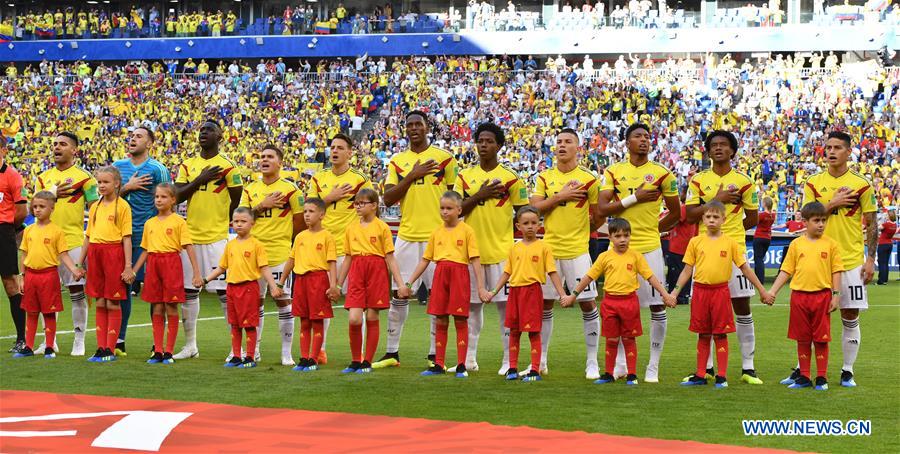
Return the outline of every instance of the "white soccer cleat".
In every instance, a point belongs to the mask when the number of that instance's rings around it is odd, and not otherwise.
[[[72,346],[71,356],[85,356],[85,348],[84,339],[82,335],[80,339],[77,335]]]
[[[284,356],[286,355],[282,355],[281,360],[281,364],[284,366],[293,366],[297,364],[295,362],[290,355]]]
[[[596,360],[588,360],[586,364],[585,374],[585,378],[589,380],[596,380],[600,378],[600,373],[598,364]]]
[[[173,359],[178,360],[182,360],[191,358],[195,358],[199,357],[199,352],[196,347],[190,346],[185,346],[181,351],[174,355],[173,354]]]
[[[479,366],[477,362],[478,361],[473,361],[467,360],[466,363],[466,368],[468,372],[475,372],[479,371]]]
[[[35,355],[42,355],[45,353],[46,345],[43,341],[38,347],[33,350],[35,351],[33,351]]]
[[[504,362],[501,367],[498,371],[498,375],[503,376],[507,375],[507,372],[509,368],[509,364],[508,362]]]
[[[654,365],[648,365],[646,370],[644,383],[659,383],[658,374],[658,366]]]

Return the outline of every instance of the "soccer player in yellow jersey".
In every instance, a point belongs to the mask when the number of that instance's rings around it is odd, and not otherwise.
[[[243,182],[236,164],[218,152],[222,138],[222,129],[215,120],[206,120],[201,124],[198,138],[201,150],[199,155],[185,160],[179,167],[175,182],[178,193],[178,202],[187,202],[187,215],[186,219],[201,272],[208,273],[216,268],[225,249],[231,215],[240,202]],[[182,306],[182,319],[186,340],[185,347],[172,358],[178,360],[195,357],[199,354],[196,343],[196,323],[199,312],[199,290],[193,287],[191,276],[186,275],[184,281],[186,301]],[[220,274],[217,279],[205,285],[208,291],[215,291],[218,295],[223,312],[227,316],[226,280]],[[183,268],[188,269],[190,263],[186,254],[182,253]]]
[[[680,219],[681,207],[676,179],[668,169],[648,158],[651,148],[651,135],[649,126],[636,122],[627,128],[625,134],[629,160],[611,165],[605,172],[599,196],[599,205],[602,216],[620,217],[628,220],[632,227],[631,247],[644,256],[656,276],[663,275],[663,256],[661,248],[660,233],[670,230]],[[650,335],[650,355],[645,377],[646,383],[658,383],[659,359],[663,349],[667,326],[667,317],[661,295],[654,291],[647,281],[639,277],[640,286],[637,292],[641,307],[649,307],[651,312]],[[626,367],[624,348],[620,345],[615,376],[624,376]],[[660,219],[661,208],[664,202],[668,215]]]
[[[453,187],[457,177],[457,161],[451,154],[430,144],[428,137],[431,125],[425,113],[415,110],[406,114],[406,133],[410,149],[395,155],[390,159],[384,194],[384,202],[387,207],[400,202],[401,220],[395,247],[395,253],[403,283],[408,280],[423,255],[430,235],[442,223],[439,211],[439,202],[442,194]],[[374,368],[386,367],[399,365],[399,349],[402,330],[409,311],[409,300],[400,298],[395,294],[389,309],[386,354],[380,360],[372,364]],[[427,287],[431,287],[434,270],[433,264],[426,269],[421,279]],[[434,338],[432,334],[429,358],[433,358],[435,351]],[[413,290],[419,288],[420,281],[411,282]],[[433,334],[435,322],[432,316],[431,325]]]
[[[815,200],[825,205],[830,215],[824,234],[839,243],[844,269],[841,278],[841,307],[843,364],[841,376],[841,386],[855,387],[853,367],[858,353],[860,340],[859,311],[868,308],[866,285],[873,279],[878,233],[875,214],[877,209],[874,189],[868,180],[849,169],[847,164],[851,149],[851,137],[845,133],[834,131],[829,134],[825,144],[825,155],[828,166],[826,171],[809,177],[804,187],[804,205]],[[862,235],[865,224],[865,243]]]
[[[506,259],[513,244],[513,216],[518,209],[528,204],[527,188],[516,172],[498,163],[497,154],[506,141],[503,130],[494,123],[482,123],[475,131],[479,165],[461,171],[453,190],[463,196],[462,211],[466,223],[474,229],[481,254],[480,260],[487,288],[494,289],[502,273]],[[473,284],[470,298],[468,351],[466,358],[466,370],[479,371],[476,357],[478,340],[483,326],[483,305],[477,288]],[[504,327],[505,309],[510,287],[506,287],[491,299],[498,308],[502,344],[504,353],[501,367],[497,374],[505,375],[509,365],[509,329]],[[470,269],[470,282],[475,283],[474,269]]]
[[[545,229],[544,241],[552,248],[556,266],[567,289],[574,289],[592,265],[588,248],[590,233],[604,223],[598,208],[599,180],[594,174],[578,165],[579,154],[582,150],[580,137],[576,131],[566,128],[558,133],[556,141],[556,166],[539,174],[534,193],[531,198],[531,204],[543,214]],[[584,333],[586,346],[586,379],[597,380],[600,375],[597,357],[600,323],[599,314],[595,301],[597,294],[596,285],[592,283],[576,298],[582,311]],[[541,345],[542,349],[540,371],[543,375],[547,373],[547,356],[553,324],[553,300],[565,295],[558,295],[554,287],[545,283],[542,288],[544,303],[542,318]]]
[[[722,227],[723,233],[736,241],[741,252],[746,256],[746,230],[756,226],[758,218],[758,201],[756,192],[749,177],[733,169],[731,163],[737,152],[738,144],[736,137],[730,132],[715,129],[707,135],[704,145],[712,163],[712,168],[695,174],[688,183],[688,195],[686,203],[687,222],[698,223],[705,209],[705,204],[713,200],[717,200],[725,205],[726,211],[725,222]],[[753,287],[737,267],[733,266],[732,277],[729,283],[729,291],[733,308],[736,316],[736,332],[742,357],[742,381],[749,384],[763,384],[762,380],[757,377],[754,366],[755,332],[750,305],[750,299],[755,293]],[[708,375],[716,376],[712,369],[713,355],[711,354],[708,361]],[[705,233],[705,228],[701,222],[698,233]]]
[[[349,136],[340,133],[331,138],[330,147],[332,168],[318,172],[312,177],[306,194],[308,198],[320,198],[328,205],[322,223],[323,227],[331,233],[336,245],[337,260],[336,264],[337,269],[341,269],[346,254],[344,242],[346,227],[352,223],[358,221],[358,217],[354,205],[354,197],[362,189],[375,189],[366,174],[350,167],[350,160],[354,153],[353,142]],[[321,365],[327,362],[326,348],[327,334],[331,319],[325,319],[322,349],[317,361]],[[342,286],[346,283],[340,282],[338,286]]]
[[[244,189],[240,205],[252,209],[256,219],[250,234],[264,244],[269,262],[269,268],[276,281],[280,281],[283,274],[292,275],[291,270],[284,268],[290,254],[292,240],[305,226],[303,220],[303,195],[294,184],[280,177],[283,158],[283,150],[272,144],[266,144],[259,154],[258,168],[262,175],[261,179],[248,184]],[[290,277],[282,295],[276,302],[281,338],[281,361],[283,366],[294,366],[291,351],[294,323],[291,304],[291,282]],[[259,361],[260,347],[264,323],[264,301],[269,288],[264,278],[259,280],[260,291],[259,324],[257,331],[256,361]]]
[[[77,136],[70,132],[61,132],[53,140],[53,149],[54,167],[40,174],[35,183],[35,191],[47,190],[56,194],[57,202],[51,218],[52,222],[60,227],[65,232],[68,254],[72,260],[77,262],[81,256],[84,239],[84,212],[99,199],[96,180],[91,174],[75,164],[75,157],[79,152],[79,141]],[[65,267],[59,267],[60,281],[68,287],[72,306],[72,317],[74,329],[74,340],[71,355],[76,356],[83,356],[85,352],[84,339],[88,316],[88,308],[84,291],[85,278],[76,279]]]

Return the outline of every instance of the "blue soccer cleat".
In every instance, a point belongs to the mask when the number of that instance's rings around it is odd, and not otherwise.
[[[604,372],[598,379],[593,382],[595,384],[606,384],[615,382],[615,378],[612,374]]]
[[[638,379],[636,375],[634,374],[628,374],[626,378],[626,385],[629,386],[637,386],[638,384]]]
[[[233,368],[242,366],[243,362],[240,358],[235,356],[236,357],[232,357],[229,361],[225,362],[224,367],[229,368]]]
[[[788,389],[799,389],[808,388],[814,386],[810,379],[806,377],[801,375],[799,378],[794,381],[794,383],[788,386]]]
[[[693,375],[687,378],[689,379],[680,383],[681,386],[702,386],[708,384],[708,380],[704,377],[700,377],[696,375]]]
[[[22,348],[17,352],[13,354],[13,358],[18,358],[31,357],[35,355],[32,349],[26,346]]]
[[[534,370],[530,370],[529,373],[522,378],[522,382],[535,382],[543,380],[539,372]]]
[[[364,361],[360,363],[360,367],[354,372],[357,374],[368,374],[372,372],[373,371],[373,367],[371,363],[367,361]]]
[[[154,352],[153,356],[146,361],[146,363],[151,364],[161,364],[163,361],[163,357],[162,353],[158,352]]]
[[[422,376],[427,376],[444,375],[446,372],[444,368],[439,365],[435,364],[424,371],[419,374]]]
[[[163,354],[163,360],[162,358],[161,364],[166,365],[170,365],[175,363],[172,353],[168,352],[167,352]]]
[[[826,391],[828,390],[828,386],[827,379],[824,377],[820,376],[815,378],[815,385],[814,389],[818,391]]]
[[[722,376],[716,376],[715,383],[715,385],[714,385],[716,389],[723,389],[728,387],[728,384],[726,378]]]
[[[506,373],[505,380],[509,381],[518,380],[519,376],[518,377],[518,372],[516,368],[509,368]]]
[[[841,386],[846,387],[856,387],[857,385],[854,379],[853,373],[842,369],[841,374]]]
[[[245,368],[253,368],[257,367],[257,363],[253,357],[247,356],[243,360],[241,365],[236,367]]]
[[[789,377],[786,378],[780,381],[780,384],[785,385],[791,385],[801,376],[800,373],[799,369],[793,369],[793,370]]]
[[[357,372],[361,367],[361,363],[359,362],[354,361],[349,364],[346,368],[341,371],[342,374],[348,374],[357,373]]]

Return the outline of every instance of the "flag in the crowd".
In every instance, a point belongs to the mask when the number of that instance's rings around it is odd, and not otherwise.
[[[330,34],[330,27],[328,22],[323,22],[321,21],[316,23],[315,33],[318,34]]]
[[[13,38],[14,31],[11,23],[7,24],[0,24],[0,42],[4,42],[11,41]]]

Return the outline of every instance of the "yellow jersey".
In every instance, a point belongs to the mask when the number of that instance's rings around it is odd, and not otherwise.
[[[327,207],[325,215],[322,221],[322,226],[331,233],[335,240],[337,256],[345,256],[344,233],[348,225],[359,219],[353,204],[355,196],[361,189],[374,189],[372,183],[364,173],[351,169],[339,175],[330,170],[319,172],[312,176],[307,193],[307,197],[314,197],[323,199],[337,187],[347,184],[353,189],[341,199],[332,203]]]
[[[89,238],[90,243],[112,244],[121,242],[124,236],[132,236],[132,217],[130,205],[123,198],[117,198],[115,201],[107,203],[102,200],[91,206],[88,217],[88,225],[85,233]]]
[[[260,180],[252,182],[244,188],[240,205],[251,209],[273,192],[279,192],[283,194],[282,199],[283,207],[266,210],[257,214],[251,233],[254,237],[262,241],[266,249],[268,257],[272,264],[279,264],[286,261],[291,251],[291,242],[293,234],[293,215],[303,213],[303,195],[294,184],[284,179],[279,179],[269,185]]]
[[[640,274],[645,280],[653,276],[653,272],[643,255],[630,248],[621,255],[611,247],[599,256],[586,274],[595,281],[601,276],[605,276],[603,289],[605,293],[613,295],[628,295],[636,291],[640,286],[636,275]]]
[[[473,196],[484,184],[497,180],[503,185],[505,192],[501,198],[485,200],[474,207],[465,218],[465,222],[473,228],[479,245],[481,263],[487,265],[500,263],[506,259],[514,241],[513,221],[514,217],[514,207],[528,205],[528,196],[526,186],[514,171],[501,165],[489,171],[485,171],[479,166],[466,169],[460,172],[453,189],[465,198]]]
[[[193,244],[191,236],[185,220],[180,216],[173,213],[163,219],[158,216],[153,217],[145,223],[140,247],[149,253],[179,253],[185,245]]]
[[[632,230],[630,247],[643,254],[659,249],[661,245],[659,227],[659,218],[665,197],[678,196],[677,181],[670,171],[660,164],[653,161],[649,161],[639,166],[635,166],[626,160],[612,165],[605,171],[601,191],[612,191],[613,195],[612,200],[620,200],[634,194],[636,190],[642,187],[647,189],[656,188],[662,193],[661,200],[635,204],[616,215],[629,221]]]
[[[504,272],[510,275],[508,283],[512,287],[519,287],[526,286],[536,283],[544,284],[549,273],[556,272],[554,256],[551,248],[545,241],[537,240],[527,245],[521,241],[517,242],[511,247],[508,258],[504,266]]]
[[[544,215],[544,240],[552,248],[554,256],[558,259],[572,259],[587,253],[590,236],[590,205],[598,204],[599,182],[595,175],[582,167],[578,167],[568,172],[563,172],[555,167],[538,174],[534,195],[549,198],[561,191],[566,185],[573,181],[578,182],[587,193],[587,199],[577,202],[564,202],[558,205],[548,214]]]
[[[832,273],[844,271],[843,263],[838,243],[826,236],[813,240],[804,235],[797,238],[790,243],[787,253],[782,261],[781,271],[793,276],[789,287],[793,290],[809,292],[819,291],[825,289],[832,289]]]
[[[67,197],[58,199],[51,217],[51,221],[62,229],[66,235],[67,246],[71,249],[82,246],[84,239],[84,214],[88,206],[99,199],[96,181],[90,173],[79,167],[74,165],[62,171],[54,167],[40,174],[35,183],[35,192],[46,190],[53,190],[61,184],[66,182],[71,184],[73,188],[72,194]]]
[[[449,228],[442,226],[436,229],[431,235],[428,241],[423,258],[430,261],[450,261],[466,265],[470,263],[471,259],[479,257],[479,249],[474,230],[464,222],[460,221],[455,227]]]
[[[353,256],[379,256],[383,257],[390,253],[394,252],[394,247],[392,234],[390,228],[385,222],[378,218],[375,218],[364,227],[359,220],[348,225],[345,231],[345,240],[346,254]]]
[[[828,219],[824,234],[838,243],[845,271],[851,270],[863,264],[865,260],[864,255],[865,248],[862,227],[862,218],[865,213],[875,212],[877,208],[874,190],[868,180],[856,172],[849,170],[841,176],[836,178],[830,175],[827,171],[811,176],[804,186],[804,205],[813,201],[827,205],[839,189],[848,188],[858,195],[858,202],[854,206],[834,209]],[[870,229],[878,226],[869,226]]]
[[[37,223],[28,226],[24,231],[20,248],[26,254],[23,260],[24,266],[29,269],[38,270],[57,267],[60,263],[58,255],[71,249],[67,245],[65,232],[51,221],[44,226]]]
[[[293,273],[300,275],[315,271],[329,271],[329,262],[336,262],[337,258],[336,249],[336,243],[331,233],[324,228],[317,232],[313,232],[307,229],[301,232],[296,236],[291,253],[294,262]]]
[[[706,234],[693,237],[689,242],[683,259],[684,263],[693,266],[693,281],[703,284],[716,285],[728,283],[732,275],[733,264],[739,267],[746,263],[746,257],[741,253],[737,242],[729,236],[722,234],[716,238],[711,238]]]
[[[226,243],[225,251],[220,259],[219,267],[227,270],[226,277],[226,283],[234,284],[258,280],[261,276],[260,268],[268,265],[268,260],[265,249],[261,242],[251,236],[244,240],[237,238],[232,239]]]
[[[757,193],[754,189],[751,179],[746,175],[733,170],[725,175],[720,176],[711,170],[705,170],[694,175],[689,182],[686,205],[702,205],[714,199],[721,185],[725,189],[737,189],[741,195],[741,204],[725,204],[725,210],[726,214],[725,221],[721,228],[723,233],[736,241],[741,249],[742,253],[746,254],[746,232],[743,226],[743,221],[746,210],[758,211],[759,207]],[[699,234],[706,234],[706,226],[700,221],[699,226]]]
[[[433,160],[438,164],[437,170],[412,183],[407,192],[400,202],[402,216],[398,234],[399,238],[411,242],[426,242],[433,231],[442,224],[439,209],[439,201],[442,194],[454,186],[457,176],[457,161],[449,152],[430,145],[426,150],[416,153],[408,150],[394,155],[389,162],[387,178],[384,185],[396,185],[411,171],[415,164]]]
[[[241,175],[235,163],[220,153],[210,159],[204,159],[198,155],[187,159],[179,167],[175,184],[186,184],[192,181],[207,167],[219,166],[223,169],[219,179],[202,186],[187,200],[187,223],[193,239],[197,244],[210,244],[227,238],[228,234],[230,215],[229,211],[231,201],[228,188],[242,186]]]

